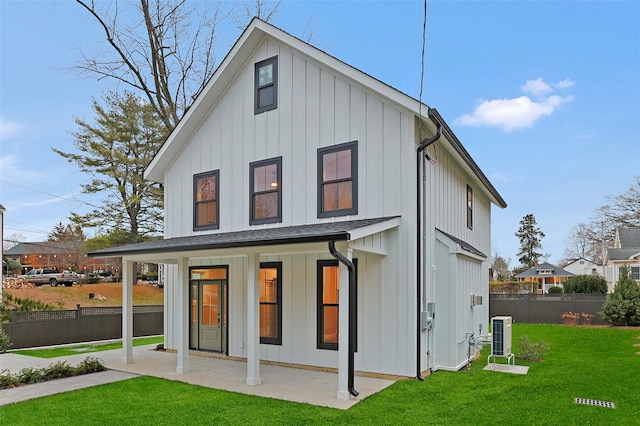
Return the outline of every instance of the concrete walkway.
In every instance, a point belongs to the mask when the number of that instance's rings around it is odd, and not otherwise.
[[[356,376],[354,381],[359,397],[348,400],[337,400],[337,374],[333,373],[269,365],[260,365],[262,384],[257,386],[246,385],[246,362],[193,354],[189,355],[190,372],[176,374],[177,356],[175,352],[161,351],[154,350],[155,345],[134,347],[134,363],[122,364],[122,349],[73,355],[64,357],[46,359],[7,353],[0,355],[0,370],[8,370],[13,373],[17,373],[23,368],[42,368],[64,360],[70,365],[75,366],[89,356],[100,359],[109,369],[108,371],[24,386],[12,389],[0,390],[0,405],[4,405],[49,395],[127,379],[141,375],[157,377],[212,388],[265,397],[341,409],[348,409],[360,401],[392,384],[392,380]]]

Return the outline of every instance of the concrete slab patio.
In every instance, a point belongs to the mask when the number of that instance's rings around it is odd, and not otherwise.
[[[122,364],[122,349],[47,359],[38,358],[10,353],[0,355],[0,370],[8,370],[13,373],[17,373],[23,368],[31,367],[38,368],[45,367],[60,361],[65,361],[75,366],[89,356],[100,358],[110,371],[24,386],[19,388],[0,390],[0,406],[39,397],[144,375],[178,381],[211,388],[259,396],[340,409],[348,409],[360,401],[392,384],[394,380],[355,376],[355,388],[360,393],[358,397],[340,401],[336,396],[338,379],[336,373],[268,365],[260,365],[262,383],[257,386],[246,385],[246,363],[242,361],[190,354],[189,359],[190,372],[186,373],[176,373],[177,353],[154,350],[155,345],[134,347],[134,363]]]

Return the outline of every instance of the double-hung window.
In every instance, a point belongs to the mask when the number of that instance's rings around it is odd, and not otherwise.
[[[260,306],[260,343],[282,345],[282,286],[281,282],[282,270],[282,266],[281,262],[262,262],[260,266],[259,278],[260,284],[260,294],[259,298]]]
[[[467,184],[466,201],[466,224],[468,229],[473,229],[473,190],[471,186]]]
[[[282,178],[282,157],[256,162],[250,164],[250,204],[251,208],[250,217],[250,224],[276,223],[282,221],[282,217],[281,213],[282,209],[282,190],[281,186]]]
[[[278,90],[277,85],[278,77],[277,56],[270,58],[255,64],[255,104],[254,113],[257,114],[277,108],[277,98]]]
[[[219,170],[210,172],[202,173],[194,175],[194,230],[219,229]]]
[[[358,198],[357,183],[357,143],[356,141],[319,149],[317,162],[318,176],[318,217],[331,217],[357,214],[358,208],[357,202]]]
[[[338,320],[339,310],[340,272],[340,267],[337,260],[317,260],[317,347],[320,349],[338,350],[339,324]],[[353,261],[357,271],[357,261],[355,258]],[[357,283],[357,273],[354,281]],[[352,312],[351,314],[357,316],[357,313]]]

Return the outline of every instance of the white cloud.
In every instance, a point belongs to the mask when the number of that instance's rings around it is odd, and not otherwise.
[[[566,89],[575,86],[575,81],[570,78],[566,78],[566,79],[560,81],[554,84],[554,86],[558,89]]]
[[[0,116],[0,141],[9,139],[14,136],[20,133],[23,128],[21,124],[15,121],[9,121]]]
[[[535,80],[528,80],[521,88],[525,93],[529,93],[535,96],[543,96],[554,91],[551,86],[542,80],[542,78],[538,78]]]
[[[473,126],[483,126],[498,127],[508,132],[525,128],[530,128],[542,117],[553,114],[562,104],[573,101],[573,96],[564,96],[552,95],[554,87],[563,89],[573,87],[576,83],[568,78],[552,85],[545,82],[540,77],[535,80],[528,80],[521,88],[524,92],[534,96],[522,96],[514,98],[505,98],[489,100],[481,100],[471,114],[465,114],[455,120],[462,125]]]

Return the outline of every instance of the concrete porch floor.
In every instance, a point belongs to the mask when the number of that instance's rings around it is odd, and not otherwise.
[[[242,361],[205,356],[193,353],[189,355],[189,373],[176,373],[177,356],[175,352],[154,350],[155,345],[134,347],[134,363],[122,364],[122,349],[117,350],[80,354],[61,358],[43,359],[8,353],[0,356],[0,369],[7,369],[12,372],[17,372],[22,368],[29,367],[40,368],[65,360],[71,365],[76,365],[89,356],[100,358],[109,369],[135,374],[163,378],[211,388],[265,397],[340,409],[348,409],[360,401],[392,384],[393,380],[356,376],[354,380],[355,387],[360,396],[346,400],[337,399],[337,387],[338,377],[335,373],[261,364],[260,369],[262,383],[254,387],[245,384],[247,370],[246,363]],[[46,383],[29,385],[19,388],[0,391],[0,399],[5,392],[12,391],[11,399],[15,402],[20,400],[19,392],[24,389],[25,394],[40,396],[34,388]],[[103,373],[93,373],[88,375],[59,380],[85,382],[93,375]]]

